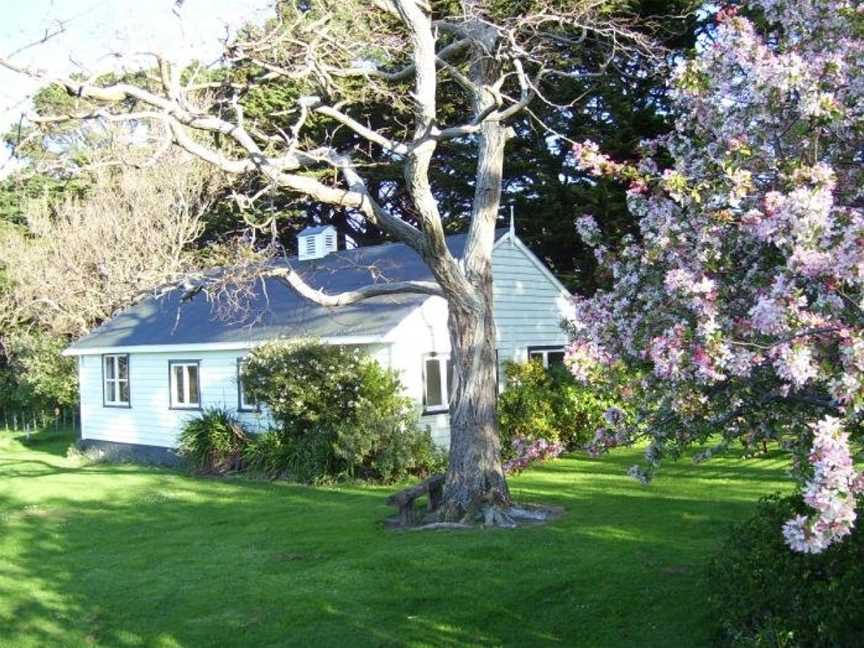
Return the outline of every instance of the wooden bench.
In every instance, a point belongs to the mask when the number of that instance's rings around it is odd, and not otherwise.
[[[429,477],[419,484],[395,493],[387,498],[387,504],[399,508],[400,524],[405,527],[412,526],[417,523],[416,517],[417,513],[414,508],[415,501],[422,496],[428,494],[429,498],[429,512],[436,510],[442,502],[443,488],[445,476],[438,474]]]

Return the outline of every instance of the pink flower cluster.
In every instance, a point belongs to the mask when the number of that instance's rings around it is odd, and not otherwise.
[[[576,219],[576,226],[577,230],[584,242],[590,246],[595,246],[599,244],[601,237],[601,231],[596,221],[593,216],[586,214]]]
[[[631,440],[626,430],[627,429],[611,427],[612,428],[601,427],[595,431],[595,435],[590,443],[586,444],[584,448],[587,453],[592,457],[598,457],[606,453],[611,449],[629,444]]]
[[[577,339],[569,343],[565,350],[565,364],[576,379],[583,383],[588,383],[594,371],[611,362],[611,358],[600,345],[590,340]]]
[[[623,164],[612,161],[610,157],[600,152],[599,147],[596,143],[590,140],[586,140],[582,143],[574,143],[572,147],[573,154],[579,166],[584,169],[595,175],[602,175],[613,176],[619,174],[624,168]]]
[[[861,108],[864,104],[864,35],[861,4],[839,0],[752,0],[748,3],[770,19],[756,24],[745,17],[749,12],[725,9],[719,13],[712,39],[677,67],[672,79],[675,131],[639,146],[644,158],[635,164],[614,162],[589,140],[573,147],[575,160],[586,173],[618,180],[627,190],[628,208],[639,225],[639,234],[602,253],[614,286],[577,301],[566,364],[580,380],[593,380],[613,361],[638,368],[640,394],[653,392],[662,407],[663,426],[640,426],[656,443],[686,445],[709,431],[730,439],[760,438],[766,429],[778,431],[778,441],[790,446],[806,442],[798,433],[823,418],[827,406],[836,417],[854,419],[864,415],[864,316],[864,165],[849,162],[860,158]],[[839,538],[854,519],[851,498],[833,497],[821,502],[827,513],[788,527],[793,548],[819,551]],[[601,430],[590,447],[600,452],[619,442],[619,430]],[[826,445],[825,423],[813,428],[818,448]],[[593,221],[579,219],[590,240]],[[810,470],[821,475],[816,452]]]
[[[648,343],[647,354],[648,358],[653,362],[655,375],[662,379],[674,381],[685,378],[685,371],[688,349],[688,345],[685,338],[686,330],[685,325],[677,324],[654,338]]]
[[[504,463],[503,468],[506,474],[515,474],[524,470],[532,463],[556,458],[564,452],[564,448],[562,444],[541,439],[531,440],[520,437],[515,437],[512,443],[516,456],[512,459]]]
[[[855,496],[864,492],[864,473],[857,472],[854,468],[849,446],[849,434],[843,430],[841,420],[827,416],[814,426],[813,444],[808,458],[814,473],[805,486],[803,499],[815,512],[810,516],[799,515],[786,522],[783,528],[783,534],[787,543],[793,550],[806,553],[819,553],[851,532],[856,518]]]

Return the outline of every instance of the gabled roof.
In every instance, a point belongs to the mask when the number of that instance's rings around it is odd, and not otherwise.
[[[202,292],[185,302],[181,299],[185,291],[180,288],[160,297],[150,297],[122,312],[70,346],[64,354],[77,355],[110,348],[235,344],[241,346],[280,337],[353,338],[381,338],[427,299],[429,295],[409,294],[376,297],[353,304],[334,308],[321,306],[299,296],[295,291],[274,279],[266,279],[262,291],[260,282],[245,315],[225,319],[217,316],[214,305]],[[331,294],[359,288],[373,282],[388,282],[412,280],[434,281],[430,271],[413,249],[400,242],[333,252],[322,258],[300,261],[295,257],[289,260],[293,268],[313,287]],[[454,256],[461,257],[464,250],[466,234],[447,236],[447,244]],[[507,230],[497,230],[496,240],[505,234]]]

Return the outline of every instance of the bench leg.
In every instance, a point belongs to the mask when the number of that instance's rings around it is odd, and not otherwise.
[[[437,486],[429,489],[429,510],[433,511],[437,510],[440,506],[442,502],[443,498],[443,487]]]
[[[413,507],[413,501],[403,506],[400,509],[400,521],[401,525],[405,527],[412,526],[415,524],[415,517]]]

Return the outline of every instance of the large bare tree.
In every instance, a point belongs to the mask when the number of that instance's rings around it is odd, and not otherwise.
[[[511,500],[501,463],[496,417],[495,334],[493,318],[491,256],[502,191],[502,174],[510,120],[531,110],[532,101],[545,101],[543,88],[564,76],[594,74],[582,52],[587,48],[608,53],[607,61],[619,60],[628,48],[647,49],[647,39],[634,28],[621,0],[527,0],[523,2],[400,0],[313,0],[280,2],[276,19],[264,28],[246,30],[226,47],[223,65],[216,71],[196,67],[180,69],[155,53],[153,71],[132,81],[54,78],[5,58],[0,65],[60,86],[74,100],[68,112],[32,116],[33,123],[47,125],[85,119],[150,121],[165,125],[176,145],[231,174],[258,174],[271,190],[293,192],[312,200],[355,210],[372,224],[413,248],[430,268],[435,282],[373,283],[349,294],[326,295],[310,289],[292,270],[271,270],[310,299],[336,306],[398,291],[437,295],[447,299],[454,381],[451,398],[451,448],[441,518],[452,522],[482,510],[488,523],[507,524]],[[456,259],[449,250],[430,175],[439,143],[454,140],[476,148],[474,195],[464,255]],[[400,167],[403,175],[392,180],[410,203],[411,219],[400,218],[385,208],[364,183],[363,168],[376,161]],[[266,87],[284,88],[282,113],[292,117],[287,127],[264,133],[243,112],[249,98]],[[363,121],[364,105],[392,105],[392,127],[372,130]],[[350,130],[362,144],[343,151],[328,145],[327,127]]]

